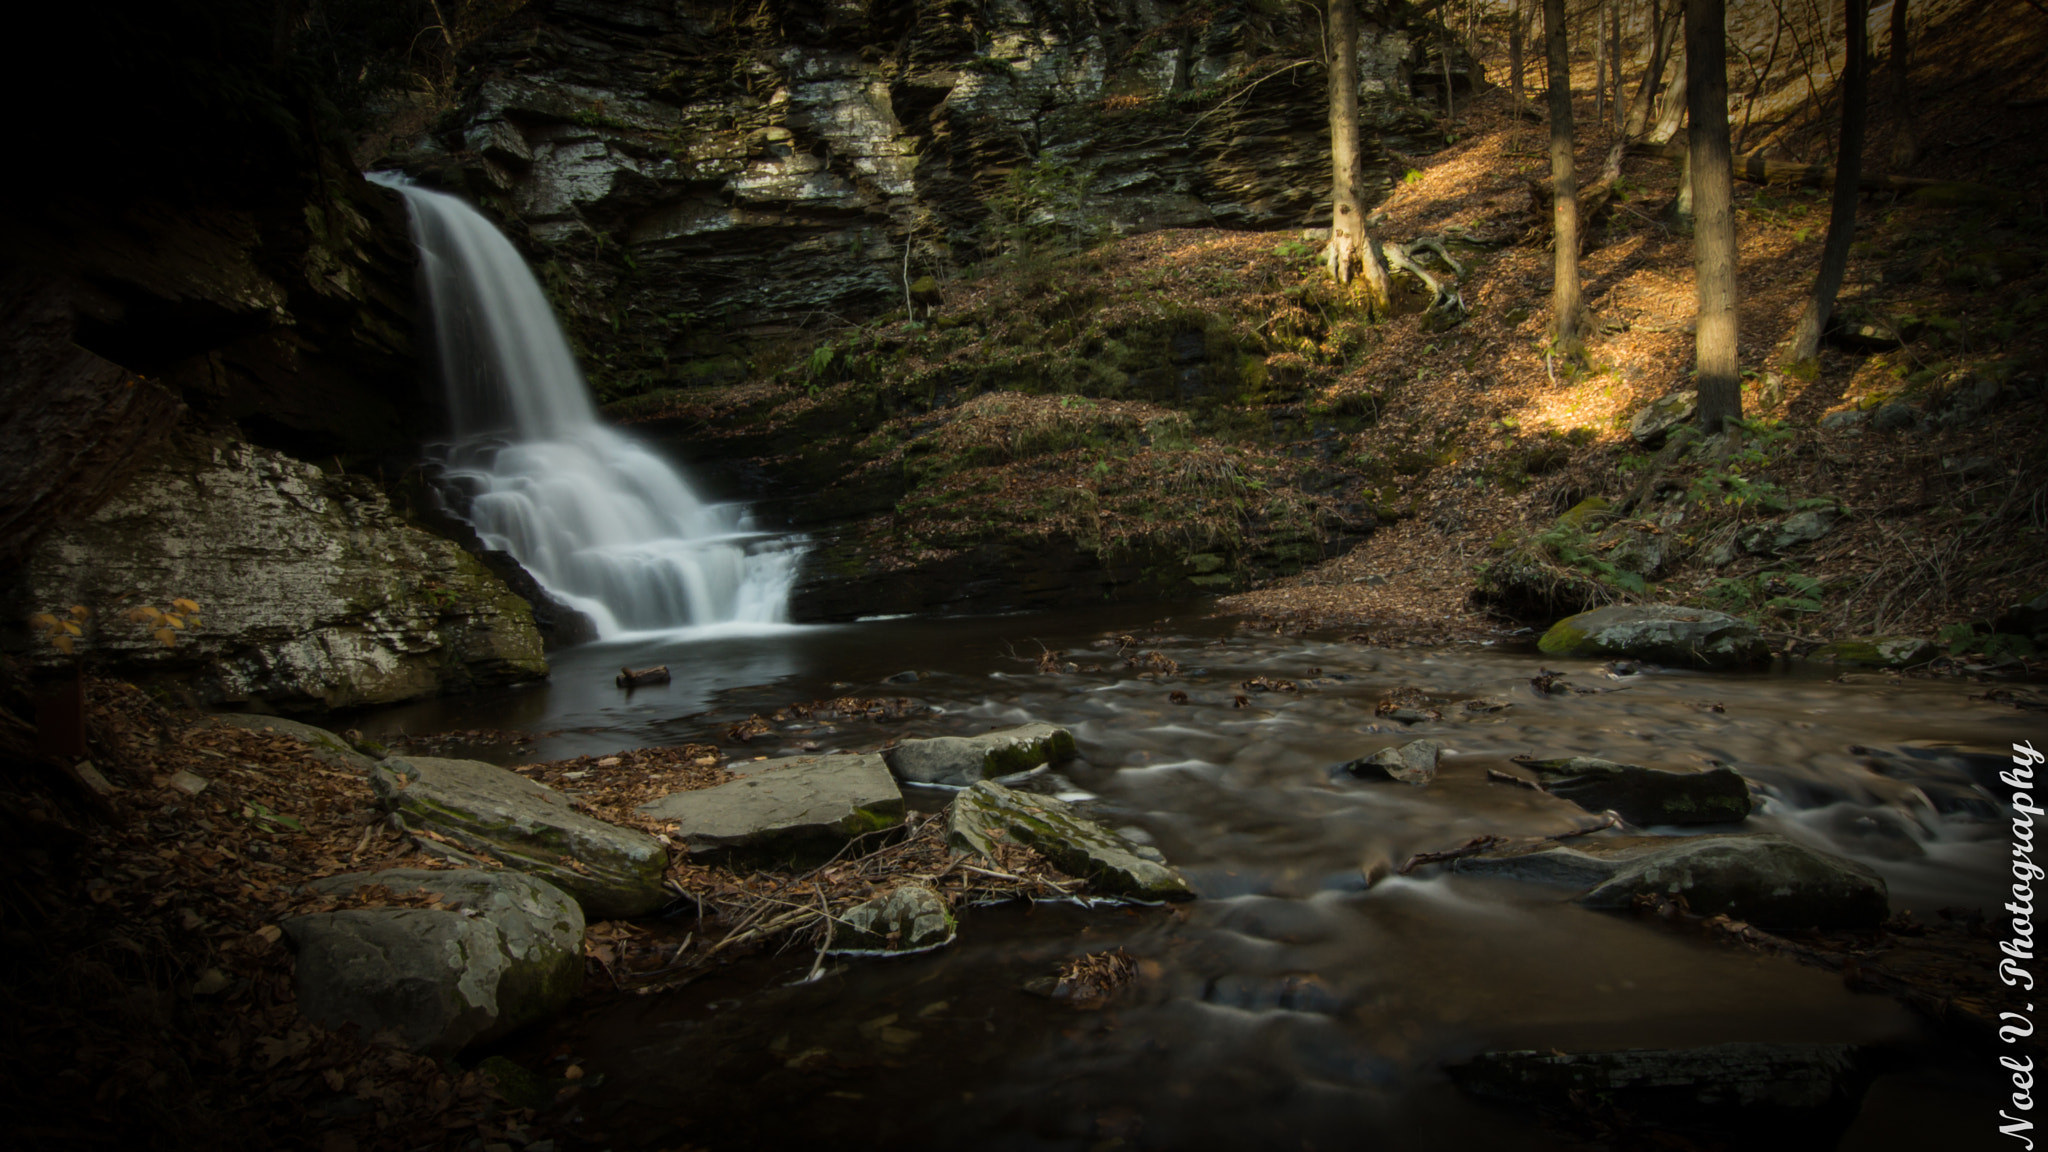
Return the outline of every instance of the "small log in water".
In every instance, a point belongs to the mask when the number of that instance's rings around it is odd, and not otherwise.
[[[670,682],[670,675],[666,665],[661,665],[638,670],[623,666],[615,682],[619,687],[630,688],[655,684],[665,684]]]

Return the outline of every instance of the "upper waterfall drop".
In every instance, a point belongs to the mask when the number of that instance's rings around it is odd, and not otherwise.
[[[441,449],[445,483],[467,501],[459,510],[489,546],[511,552],[551,593],[594,618],[600,637],[708,625],[760,625],[783,622],[800,552],[790,541],[754,530],[743,508],[703,503],[677,471],[643,444],[599,421],[584,379],[538,283],[515,247],[484,217],[455,196],[415,187],[393,174],[375,173],[368,178],[405,195],[410,211],[455,438]]]

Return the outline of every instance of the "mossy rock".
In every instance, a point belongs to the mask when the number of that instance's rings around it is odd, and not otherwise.
[[[1920,637],[1893,635],[1854,639],[1834,642],[1824,645],[1810,654],[1809,658],[1814,661],[1867,667],[1904,667],[1925,663],[1939,655],[1939,649],[1931,642]]]
[[[1555,526],[1585,532],[1589,532],[1608,517],[1611,503],[1606,497],[1592,497],[1581,501],[1558,517]]]
[[[1539,649],[1547,655],[1602,659],[1625,657],[1651,660],[1660,663],[1712,668],[1736,668],[1761,663],[1769,658],[1769,650],[1754,626],[1737,617],[1714,611],[1673,605],[1612,605],[1560,620],[1539,640]]]

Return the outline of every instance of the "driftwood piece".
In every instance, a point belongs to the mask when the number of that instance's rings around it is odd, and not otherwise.
[[[631,688],[659,684],[670,683],[670,674],[666,664],[637,670],[622,666],[619,675],[614,679],[618,687]]]
[[[1459,847],[1444,851],[1419,853],[1410,857],[1397,871],[1400,875],[1408,875],[1416,868],[1427,864],[1438,863],[1501,848],[1557,842],[1619,826],[1623,822],[1611,811],[1603,814],[1599,823],[1547,836],[1519,839],[1490,834],[1475,837]]]

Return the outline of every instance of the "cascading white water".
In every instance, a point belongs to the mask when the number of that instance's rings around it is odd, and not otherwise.
[[[801,549],[791,541],[756,531],[742,507],[704,504],[676,470],[644,445],[598,421],[587,387],[538,283],[515,248],[488,220],[454,196],[415,187],[388,173],[369,177],[406,195],[420,254],[455,439],[441,447],[445,483],[466,495],[464,514],[487,544],[513,554],[551,593],[594,618],[601,637],[696,626],[772,624],[783,620]]]

